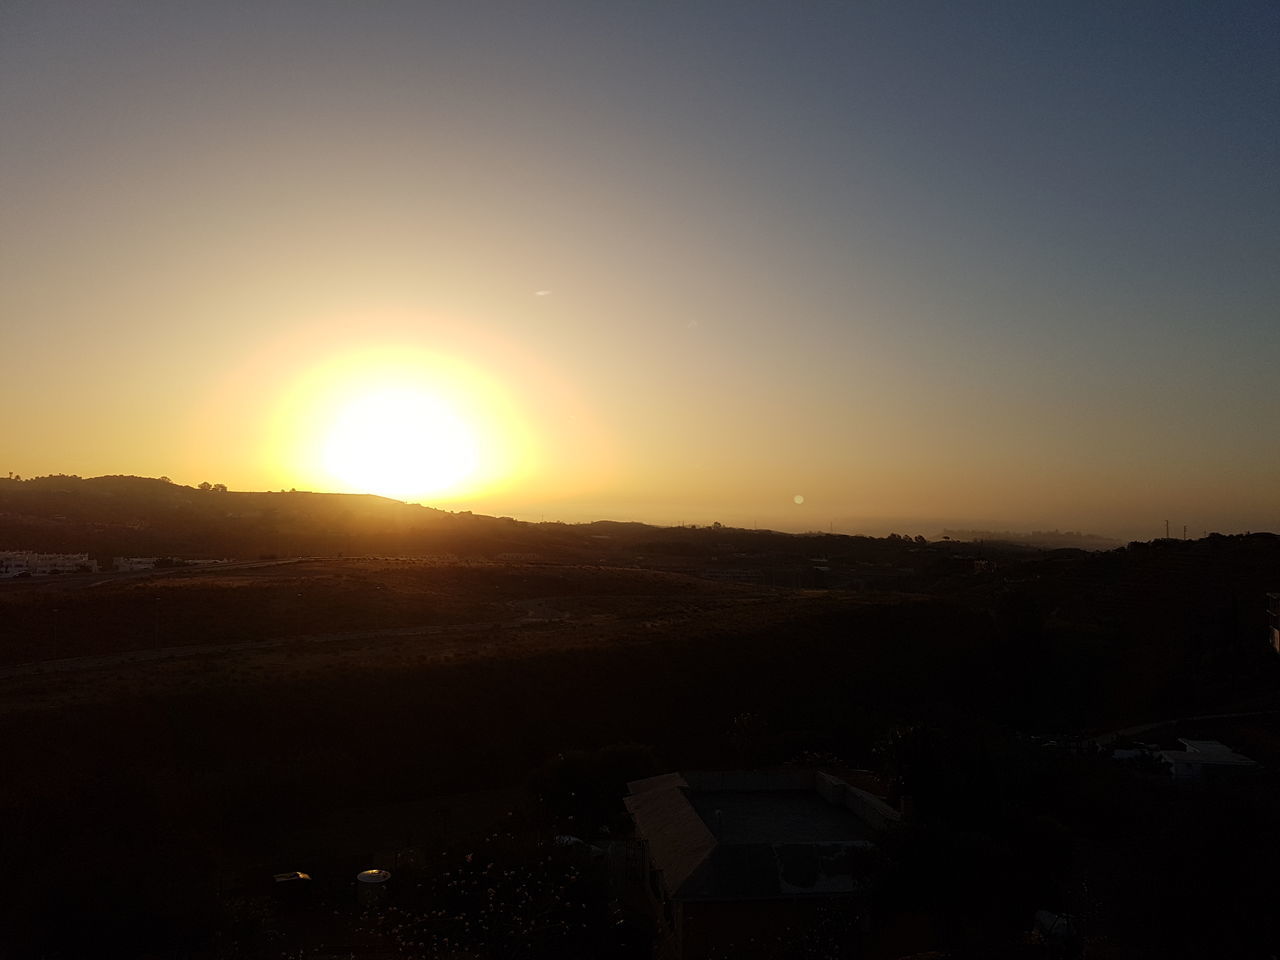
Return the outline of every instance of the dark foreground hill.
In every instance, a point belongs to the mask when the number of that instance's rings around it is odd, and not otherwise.
[[[371,498],[209,492],[134,477],[1,484],[7,530],[62,536],[66,551],[94,550],[83,537],[121,535],[119,555],[225,556],[200,542],[259,544],[240,522],[251,509],[271,509],[281,544],[315,545],[346,516],[352,544],[402,545],[375,558],[260,559],[261,550],[232,563],[6,580],[0,586],[0,861],[22,867],[0,872],[0,957],[423,956],[375,931],[340,882],[322,910],[288,902],[267,878],[300,868],[326,879],[380,863],[442,895],[475,858],[505,863],[493,837],[516,837],[546,890],[575,890],[580,934],[605,958],[614,922],[602,892],[536,845],[560,833],[606,842],[626,831],[619,801],[625,780],[676,769],[827,763],[872,770],[892,804],[908,798],[913,820],[888,848],[883,913],[918,933],[914,949],[1026,958],[1029,917],[1038,908],[1076,915],[1096,956],[1265,956],[1278,945],[1269,910],[1280,892],[1272,870],[1280,761],[1280,661],[1266,644],[1265,592],[1280,589],[1280,538],[1264,535],[1138,544],[1105,553],[601,523],[574,527],[448,514]],[[1176,790],[1165,772],[1116,762],[1092,746],[1095,735],[1158,722],[1150,737],[1224,738],[1264,765],[1258,779],[1213,790]],[[460,905],[449,933],[462,955],[488,955]],[[896,958],[888,922],[866,942],[866,956]],[[571,941],[550,939],[531,956],[572,956]]]
[[[0,876],[0,948],[10,956],[276,957],[331,949],[359,956],[364,920],[338,889],[323,911],[289,907],[265,878],[298,868],[326,879],[379,863],[442,889],[479,851],[498,862],[496,830],[533,843],[556,834],[617,835],[622,783],[663,770],[831,762],[877,771],[892,803],[911,796],[916,821],[890,850],[895,877],[884,908],[932,931],[929,945],[1001,952],[1037,908],[1088,913],[1089,933],[1114,956],[1248,955],[1271,941],[1262,926],[1221,922],[1224,915],[1264,915],[1279,889],[1252,876],[1276,841],[1273,779],[1218,795],[1173,792],[1171,785],[1076,748],[1084,728],[1151,717],[1147,700],[1180,696],[1157,656],[1117,634],[1072,636],[1066,608],[1036,613],[1047,595],[1015,594],[991,609],[972,599],[780,589],[629,568],[583,565],[345,560],[269,563],[238,571],[182,569],[70,588],[65,581],[13,583],[7,604],[57,605],[64,653],[99,657],[0,674],[0,746],[7,763],[0,804],[4,861],[23,865]],[[1275,705],[1250,707],[1250,752],[1280,766],[1280,730],[1269,718]],[[1232,695],[1257,701],[1276,685],[1274,663],[1256,657]],[[583,891],[584,929],[603,938],[610,928],[606,903]],[[1083,586],[1147,597],[1152,584],[1100,575]],[[1228,679],[1211,659],[1191,686],[1204,698]],[[1171,647],[1190,642],[1168,620],[1158,623]],[[41,641],[26,626],[5,636],[24,645]],[[1029,583],[1045,585],[1055,560],[1047,560]],[[1188,877],[1196,877],[1195,909],[1186,917]],[[159,639],[162,657],[133,659]]]

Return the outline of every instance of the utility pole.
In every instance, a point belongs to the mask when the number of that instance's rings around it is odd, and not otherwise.
[[[1169,522],[1166,518],[1165,523],[1165,539],[1169,539]]]

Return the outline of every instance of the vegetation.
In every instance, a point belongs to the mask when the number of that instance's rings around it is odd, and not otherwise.
[[[913,818],[888,844],[883,914],[930,932],[932,946],[992,954],[1016,948],[1037,908],[1076,916],[1092,956],[1252,956],[1275,948],[1276,932],[1265,920],[1278,892],[1266,859],[1280,844],[1273,818],[1280,753],[1275,697],[1280,662],[1266,645],[1262,598],[1280,564],[1280,539],[1267,535],[1137,544],[1111,552],[976,548],[963,544],[596,524],[582,528],[502,523],[504,543],[538,544],[540,560],[459,559],[468,549],[428,559],[257,561],[0,583],[0,746],[7,763],[0,799],[0,857],[20,869],[0,876],[2,954],[75,958],[118,944],[121,956],[279,956],[286,947],[427,955],[445,940],[485,956],[536,927],[538,955],[623,955],[591,868],[547,847],[554,835],[616,836],[627,827],[618,802],[628,780],[667,770],[810,762],[872,769]],[[1223,737],[1268,767],[1261,779],[1207,790],[1176,790],[1158,768],[1117,764],[1089,738],[1116,728],[1184,718],[1160,736]],[[374,860],[393,864],[419,891],[362,920],[348,883]],[[314,902],[293,909],[265,878],[300,867],[316,875]],[[837,586],[790,585],[759,570],[812,571],[814,557],[848,577]],[[472,523],[485,552],[493,549],[490,518],[441,516],[440,529]],[[149,480],[159,495],[235,501]],[[97,660],[24,667],[31,661],[88,656]],[[283,504],[315,495],[259,495]],[[550,892],[520,899],[519,883]]]

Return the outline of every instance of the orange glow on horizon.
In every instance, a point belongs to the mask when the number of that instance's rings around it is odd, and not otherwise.
[[[278,334],[256,344],[199,397],[184,421],[182,463],[160,471],[195,482],[205,479],[245,490],[296,489],[320,492],[371,493],[443,508],[511,514],[529,503],[550,504],[608,489],[621,469],[616,431],[604,428],[598,398],[588,398],[558,368],[524,342],[494,333],[491,318],[465,315],[461,319],[386,306],[336,309],[320,315],[295,313]]]
[[[339,492],[372,493],[403,500],[446,499],[478,496],[519,481],[533,469],[536,460],[534,438],[512,399],[495,381],[457,359],[414,348],[386,347],[344,352],[305,369],[286,389],[274,412],[263,454],[275,474],[300,477],[305,486]]]

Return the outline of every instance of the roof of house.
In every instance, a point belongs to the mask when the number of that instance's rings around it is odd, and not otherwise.
[[[1218,764],[1256,766],[1256,761],[1235,751],[1218,741],[1195,740],[1179,738],[1185,747],[1186,751],[1161,751],[1159,755],[1172,762],[1181,762],[1197,764]]]
[[[874,838],[898,814],[875,798],[832,777],[809,770],[790,770],[746,773],[668,774],[629,783],[631,795],[625,800],[670,898],[681,900],[756,899],[851,894],[868,889],[875,855]]]
[[[648,844],[650,856],[663,874],[664,883],[672,894],[684,887],[692,875],[710,856],[716,845],[715,837],[687,799],[688,784],[681,774],[675,773],[650,778],[628,784],[632,795],[625,799],[626,806]]]

